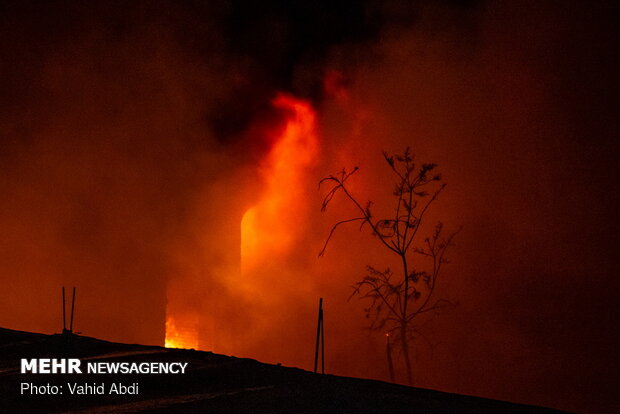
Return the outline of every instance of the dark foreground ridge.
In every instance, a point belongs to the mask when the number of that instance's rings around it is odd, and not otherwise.
[[[231,357],[207,352],[115,343],[82,336],[71,336],[69,342],[61,334],[49,335],[29,333],[0,328],[0,413],[64,412],[127,413],[232,413],[241,412],[264,413],[290,412],[301,413],[330,412],[378,413],[560,413],[556,410],[391,384],[379,381],[315,374],[300,369],[266,364],[254,360]],[[139,362],[188,362],[187,373],[182,375],[162,375],[20,374],[20,358],[70,358],[81,358],[83,366],[88,361]],[[70,395],[66,383],[139,383],[139,395]],[[63,395],[20,395],[20,385],[24,383],[63,385]]]

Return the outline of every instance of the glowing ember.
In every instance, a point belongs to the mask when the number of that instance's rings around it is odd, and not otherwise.
[[[275,144],[260,167],[260,174],[264,183],[264,190],[257,204],[251,208],[244,214],[241,224],[241,264],[242,272],[257,265],[261,259],[285,251],[292,242],[290,223],[294,223],[301,218],[300,214],[303,207],[302,185],[304,169],[312,164],[316,157],[318,146],[315,123],[315,114],[309,103],[286,95],[279,95],[273,102],[274,107],[287,111],[288,114],[284,128],[278,130],[278,136],[274,137]]]
[[[165,348],[172,348],[198,349],[198,326],[196,318],[189,318],[181,322],[168,315],[166,322],[166,329]]]

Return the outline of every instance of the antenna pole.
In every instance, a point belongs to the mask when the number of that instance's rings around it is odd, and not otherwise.
[[[321,369],[322,374],[325,374],[324,353],[324,328],[323,311],[321,306],[320,311],[320,316],[321,324],[320,322],[321,328]]]
[[[69,332],[72,333],[73,333],[73,327],[74,309],[75,301],[76,289],[77,288],[73,287],[72,301],[71,312],[70,325]]]
[[[319,353],[319,344],[321,347],[322,372],[324,375],[324,341],[323,318],[323,310],[322,308],[323,298],[320,298],[319,305],[318,316],[317,331],[315,347],[314,372],[315,373],[317,372]]]
[[[66,329],[66,320],[65,301],[65,288],[63,285],[62,290],[62,306],[63,324],[63,333],[65,333]]]

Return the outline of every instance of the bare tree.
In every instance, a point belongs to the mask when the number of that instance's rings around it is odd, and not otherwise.
[[[372,234],[388,251],[397,256],[400,262],[398,271],[394,272],[389,268],[381,270],[368,265],[365,277],[354,284],[353,295],[370,301],[369,307],[365,308],[366,316],[372,319],[370,330],[380,330],[393,337],[402,354],[409,385],[414,383],[410,355],[410,347],[415,337],[421,335],[415,323],[422,314],[434,314],[451,303],[447,300],[434,298],[438,278],[446,261],[445,254],[449,247],[453,246],[453,240],[458,231],[446,235],[442,222],[437,223],[431,235],[420,241],[419,232],[429,208],[446,186],[440,174],[435,173],[436,164],[421,164],[418,168],[408,147],[402,154],[389,155],[384,151],[384,157],[395,177],[396,184],[393,193],[395,203],[393,216],[386,218],[374,218],[373,202],[369,201],[363,206],[351,192],[346,182],[359,170],[356,166],[351,172],[344,170],[338,174],[325,177],[320,181],[320,185],[331,185],[323,200],[321,210],[325,211],[336,194],[340,192],[351,202],[360,215],[342,220],[333,225],[319,256],[323,255],[336,229],[343,224],[359,222],[362,229],[366,225]]]

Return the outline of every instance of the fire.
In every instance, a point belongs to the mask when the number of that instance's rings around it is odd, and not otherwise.
[[[259,173],[264,183],[264,190],[258,202],[244,214],[241,223],[241,265],[242,273],[256,266],[259,261],[284,252],[294,240],[292,230],[303,216],[303,175],[306,168],[312,165],[318,153],[318,140],[316,130],[316,114],[308,102],[283,94],[273,100],[274,107],[286,111],[288,115],[283,129],[278,130],[278,136],[274,137],[274,145],[260,167]]]
[[[280,260],[296,242],[297,229],[304,225],[305,212],[308,207],[305,198],[307,168],[313,165],[318,153],[318,140],[316,130],[316,114],[309,103],[281,93],[272,102],[273,107],[283,115],[279,122],[268,130],[267,137],[272,144],[269,150],[258,167],[257,177],[248,183],[256,196],[256,203],[242,215],[240,225],[240,264],[242,276],[251,273],[256,277],[246,278],[240,283],[238,270],[231,275],[224,273],[220,276],[222,283],[228,282],[230,291],[241,295],[254,296],[255,292],[271,282],[259,276],[257,270],[267,263]],[[207,338],[212,350],[216,341],[218,350],[226,349],[230,352],[241,352],[242,341],[237,333],[232,339],[224,331],[217,339],[213,337],[214,328],[210,333],[205,325],[210,319],[219,317],[212,314],[200,314],[201,309],[190,309],[187,286],[191,282],[196,287],[200,286],[195,276],[175,279],[167,288],[168,301],[167,309],[165,347],[199,349]],[[243,332],[259,328],[254,324]]]
[[[172,316],[168,316],[166,322],[166,327],[165,348],[172,348],[198,349],[198,326],[196,318],[187,318],[182,322],[180,322]]]

